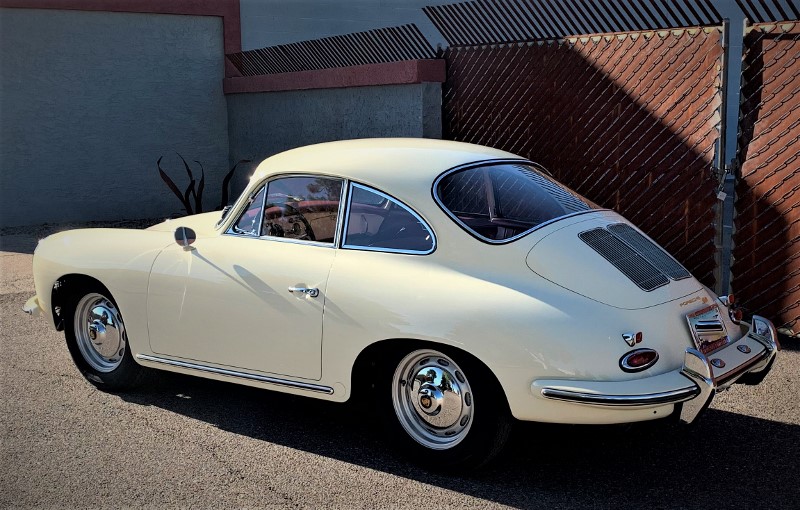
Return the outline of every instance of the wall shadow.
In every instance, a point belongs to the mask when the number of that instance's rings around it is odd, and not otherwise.
[[[229,432],[358,465],[440,487],[485,500],[521,508],[577,507],[581,508],[652,507],[709,507],[722,508],[791,507],[800,495],[800,488],[796,482],[797,460],[800,456],[800,427],[711,409],[690,429],[662,422],[622,426],[568,426],[519,423],[505,452],[493,466],[478,474],[445,474],[410,463],[390,447],[369,412],[349,404],[337,404],[171,373],[158,374],[158,383],[119,397],[136,405],[153,406],[207,423]]]
[[[774,24],[757,25],[745,35],[741,98],[740,127],[737,142],[737,169],[739,173],[736,190],[737,194],[732,273],[732,289],[754,312],[772,318],[777,326],[797,335],[800,316],[800,216],[800,174],[797,170],[800,153],[800,103],[796,97],[800,83],[800,23],[789,23],[791,29],[784,32]]]
[[[448,65],[443,102],[444,137],[492,146],[528,157],[550,169],[557,178],[596,203],[621,213],[661,244],[705,284],[714,289],[722,256],[717,247],[721,242],[718,191],[719,177],[715,162],[720,123],[722,42],[719,28],[579,36],[565,40],[450,47],[444,54]],[[755,30],[746,36],[739,158],[747,172],[752,140],[760,152],[750,166],[769,164],[755,175],[739,182],[733,278],[734,290],[747,311],[771,317],[778,325],[796,323],[800,307],[800,254],[794,245],[800,233],[800,218],[797,214],[797,175],[791,180],[791,165],[774,176],[769,171],[799,156],[786,144],[797,143],[797,87],[787,81],[786,76],[800,76],[800,62],[795,48],[800,36],[800,24],[783,34],[773,23],[768,34]],[[776,144],[777,121],[782,122],[784,141]]]
[[[707,286],[714,287],[717,189],[718,182],[713,163],[719,123],[718,108],[720,102],[718,65],[722,54],[719,29],[582,36],[573,40],[449,48],[445,53],[448,67],[442,106],[445,138],[487,145],[520,154],[544,165],[561,181],[598,204],[620,212],[665,247]]]

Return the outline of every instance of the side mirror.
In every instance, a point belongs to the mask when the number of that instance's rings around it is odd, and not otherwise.
[[[185,227],[178,227],[175,232],[174,237],[177,244],[187,250],[191,249],[190,245],[194,243],[196,239],[196,234],[191,228]]]

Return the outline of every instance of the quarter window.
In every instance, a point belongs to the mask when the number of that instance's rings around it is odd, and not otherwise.
[[[351,184],[348,216],[343,247],[377,251],[393,251],[405,253],[424,254],[432,252],[435,246],[433,233],[420,217],[405,205],[382,193],[358,184]]]

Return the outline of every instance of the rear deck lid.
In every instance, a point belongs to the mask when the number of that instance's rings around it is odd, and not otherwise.
[[[565,219],[552,226],[557,228],[535,242],[526,259],[527,264],[531,270],[555,284],[592,299],[618,308],[629,309],[646,308],[686,296],[700,289],[701,285],[684,267],[647,236],[616,213],[605,212]]]

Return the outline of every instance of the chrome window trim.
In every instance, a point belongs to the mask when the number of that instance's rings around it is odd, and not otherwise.
[[[290,244],[296,244],[320,247],[333,249],[336,246],[332,243],[326,242],[321,242],[306,240],[276,237],[272,236],[262,236],[253,239],[264,241],[271,241]]]
[[[350,181],[348,187],[347,206],[341,234],[341,248],[352,250],[377,252],[394,253],[413,255],[428,255],[434,252],[438,245],[438,240],[430,224],[420,215],[406,204],[394,197],[375,188]],[[432,248],[426,251],[398,249],[394,248],[370,247],[344,244],[346,239],[346,233],[349,227],[350,213],[351,209],[352,191],[353,187],[357,187],[377,194],[388,200],[392,201],[414,216],[425,228],[431,236],[432,244]]]
[[[261,232],[265,202],[266,202],[266,183],[256,188],[257,190],[254,194],[250,194],[248,199],[256,197],[263,189],[265,192],[262,202],[257,222],[258,224],[258,234],[256,235],[249,233],[243,233],[237,232],[234,228],[238,220],[248,207],[244,205],[235,220],[230,223],[224,234],[230,235],[238,237],[253,238],[261,237]]]
[[[140,360],[204,372],[242,379],[255,381],[314,392],[324,393],[330,395],[334,393],[333,388],[327,386],[278,378],[243,372],[200,364],[143,354],[137,354],[136,358]]]
[[[438,176],[435,180],[431,191],[433,199],[442,211],[452,220],[468,234],[482,242],[494,245],[501,245],[510,243],[528,235],[537,230],[560,220],[580,215],[602,211],[610,211],[610,209],[602,208],[591,208],[585,211],[580,211],[553,218],[537,225],[515,236],[501,240],[493,240],[479,234],[469,227],[463,222],[444,205],[438,193],[438,186],[441,180],[454,173],[475,168],[493,166],[505,164],[516,164],[529,165],[551,176],[550,172],[539,165],[529,160],[523,159],[496,159],[494,160],[487,160],[460,165],[447,170]]]
[[[342,189],[340,192],[340,201],[334,233],[334,240],[332,243],[276,237],[272,236],[261,235],[257,236],[245,234],[239,234],[232,231],[232,226],[243,212],[245,208],[244,204],[247,200],[242,200],[243,193],[234,206],[238,208],[233,220],[228,221],[227,226],[222,234],[235,237],[284,242],[294,244],[303,244],[315,246],[333,248],[337,247],[337,239],[342,221],[342,202],[345,196],[343,190],[347,187],[349,180],[340,176],[325,174],[293,173],[282,173],[280,174],[274,174],[264,178],[254,187],[259,191],[265,187],[272,181],[283,178],[303,177],[316,178],[325,178],[339,180],[342,182]],[[263,222],[263,213],[267,198],[265,192],[264,203],[262,204],[261,217]]]
[[[340,198],[339,209],[337,213],[337,224],[334,241],[334,247],[341,248],[341,245],[346,227],[349,208],[347,207],[350,195],[349,189],[352,182],[348,179],[343,179],[343,183]]]

